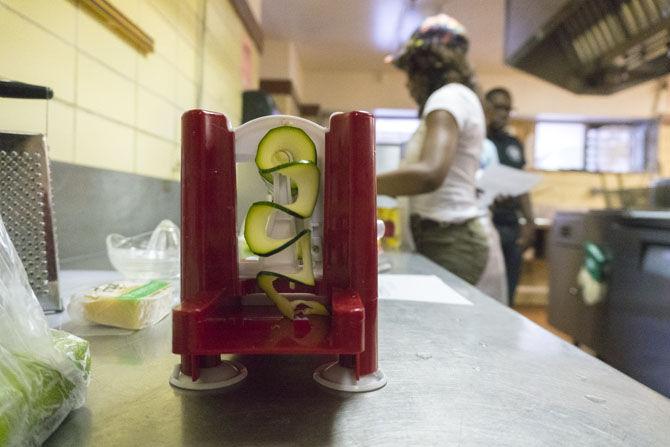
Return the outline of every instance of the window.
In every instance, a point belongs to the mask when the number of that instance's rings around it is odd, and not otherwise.
[[[565,123],[541,122],[536,124],[535,129],[535,145],[534,164],[537,169],[548,170],[579,170],[584,168],[584,153],[585,125],[578,123]]]
[[[420,122],[416,115],[415,111],[413,116],[408,117],[404,116],[392,117],[376,116],[375,122],[376,132],[376,140],[377,144],[393,144],[400,145],[406,143],[418,128]]]
[[[614,123],[590,122],[564,122],[540,121],[535,124],[534,157],[534,168],[554,171],[565,170],[573,170],[593,172],[609,172],[618,173],[651,171],[656,168],[657,134],[657,121],[643,121]]]
[[[377,109],[374,113],[375,115],[376,139],[376,168],[378,173],[389,171],[397,168],[404,155],[405,144],[411,137],[417,129],[420,123],[418,118],[416,110],[408,109]]]
[[[605,125],[588,128],[586,135],[586,170],[593,172],[638,172],[646,170],[645,162],[647,158],[645,151],[647,145],[646,126],[642,125],[617,125]]]

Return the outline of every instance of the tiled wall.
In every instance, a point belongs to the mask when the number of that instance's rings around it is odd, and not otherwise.
[[[615,192],[618,188],[618,177],[621,181],[625,190],[647,188],[656,176],[652,174],[624,174],[620,176],[613,174],[604,175],[581,172],[551,172],[541,171],[542,180],[532,193],[533,206],[537,216],[551,218],[556,212],[566,210],[575,211],[606,208],[606,200],[604,195],[598,191],[602,190],[604,181],[606,189]],[[611,207],[618,207],[622,206],[618,197],[613,192]]]
[[[48,140],[52,159],[65,162],[168,179],[179,179],[179,119],[182,112],[197,106],[226,113],[236,125],[241,117],[241,91],[245,88],[255,88],[258,81],[258,53],[228,0],[112,0],[110,1],[155,40],[155,51],[145,57],[93,17],[74,0],[0,0],[0,77],[51,86],[56,96],[48,105]],[[0,129],[19,131],[44,131],[46,118],[45,101],[0,99]],[[242,69],[245,45],[249,56],[250,75],[243,79]]]

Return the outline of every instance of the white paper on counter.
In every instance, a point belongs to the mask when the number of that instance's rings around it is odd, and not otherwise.
[[[434,275],[413,275],[391,274],[379,274],[378,291],[379,299],[410,301],[428,302],[459,305],[472,305],[472,303],[442,281],[441,279]]]
[[[485,206],[489,206],[497,196],[507,196],[516,197],[531,191],[541,180],[541,176],[518,169],[499,164],[494,164],[483,170],[476,180],[476,187],[484,192],[479,199],[480,203]]]

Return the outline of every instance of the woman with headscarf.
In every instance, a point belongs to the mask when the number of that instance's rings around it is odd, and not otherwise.
[[[407,144],[407,155],[402,166],[397,170],[379,175],[377,179],[378,193],[391,196],[410,196],[409,205],[411,231],[417,251],[473,285],[477,285],[487,267],[490,251],[500,249],[491,243],[481,219],[486,213],[477,205],[475,175],[480,165],[480,156],[486,132],[485,118],[474,80],[474,74],[467,60],[468,41],[465,29],[459,22],[444,13],[426,19],[396,55],[386,59],[407,73],[409,92],[418,105],[421,123],[417,131]]]

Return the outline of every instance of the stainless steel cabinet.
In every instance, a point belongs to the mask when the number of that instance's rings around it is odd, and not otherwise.
[[[598,332],[600,328],[602,309],[598,306],[588,306],[584,304],[577,282],[577,276],[584,259],[583,243],[586,239],[588,217],[586,213],[558,213],[555,218],[550,232],[548,249],[550,280],[549,288],[550,292],[548,313],[549,323],[571,336],[576,343],[583,344],[593,349],[598,345]]]

